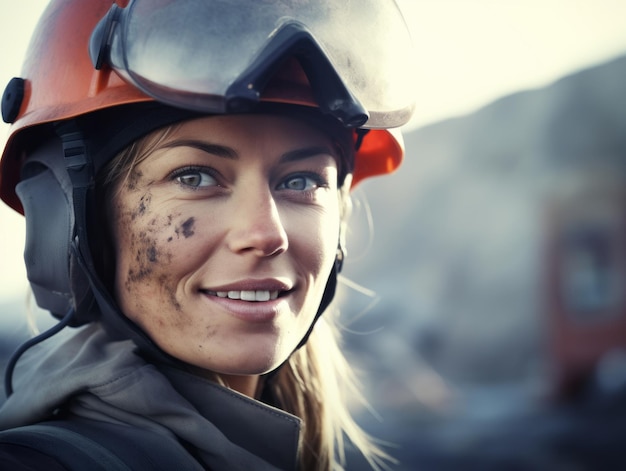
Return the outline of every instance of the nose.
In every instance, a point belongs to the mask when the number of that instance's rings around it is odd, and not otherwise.
[[[288,245],[288,238],[274,198],[270,190],[266,188],[258,191],[247,190],[234,199],[234,211],[232,215],[231,229],[228,243],[230,250],[236,253],[251,253],[260,257],[267,257],[286,252]]]

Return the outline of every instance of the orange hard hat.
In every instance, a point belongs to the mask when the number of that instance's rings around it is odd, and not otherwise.
[[[31,143],[36,142],[51,124],[66,121],[102,110],[143,102],[160,101],[127,78],[129,74],[107,65],[95,67],[89,52],[92,36],[112,8],[110,0],[53,0],[46,9],[35,30],[25,60],[21,78],[12,79],[4,94],[2,104],[3,119],[12,124],[0,165],[0,196],[9,206],[21,212],[23,208],[14,190],[19,181],[23,158]],[[412,109],[412,101],[408,98],[400,111],[382,113],[383,118],[373,123],[365,122],[362,128],[369,128],[365,137],[354,131],[354,139],[362,141],[356,153],[353,173],[353,185],[367,177],[392,172],[400,165],[404,152],[402,137],[397,129],[385,129],[387,121],[395,126],[407,121]],[[271,80],[267,80],[260,94],[259,100],[319,106],[311,92],[310,75],[295,67],[283,68]],[[118,10],[125,14],[135,2],[139,5],[128,14],[140,15],[141,10],[169,4],[179,8],[183,2],[115,0]],[[297,71],[289,76],[289,69]],[[401,114],[399,119],[388,119]]]

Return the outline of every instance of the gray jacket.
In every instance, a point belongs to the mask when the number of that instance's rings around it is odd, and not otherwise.
[[[177,440],[194,450],[196,458],[208,469],[257,470],[296,469],[300,420],[294,416],[194,375],[171,366],[150,363],[137,354],[133,341],[111,341],[99,324],[92,324],[51,338],[27,351],[19,361],[14,376],[14,392],[0,410],[0,430],[47,421],[57,409],[64,408],[73,417],[128,425],[158,433],[166,440]]]

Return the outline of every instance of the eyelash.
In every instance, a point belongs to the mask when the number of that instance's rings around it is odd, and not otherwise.
[[[218,182],[218,176],[216,171],[212,168],[197,166],[187,166],[175,170],[170,174],[169,179],[188,189],[195,190],[217,186],[221,186]],[[311,193],[319,188],[328,188],[329,184],[326,178],[317,173],[311,172],[300,172],[286,175],[276,187],[277,190],[284,190],[302,193]],[[210,177],[216,184],[203,186],[197,185],[192,185],[182,182],[181,178],[193,174],[201,174]],[[296,179],[303,179],[313,181],[314,188],[307,188],[300,190],[291,189],[286,186],[287,182]]]
[[[192,166],[188,166],[181,168],[177,169],[171,173],[169,178],[176,181],[180,185],[186,188],[196,190],[213,186],[219,186],[218,179],[216,173],[213,169],[204,167]],[[185,183],[180,179],[191,174],[205,175],[211,178],[215,183],[214,185],[200,186],[196,186]]]
[[[315,173],[305,172],[303,173],[299,173],[291,174],[286,177],[282,179],[281,183],[277,187],[277,189],[281,189],[293,191],[304,192],[309,192],[313,191],[318,188],[328,188],[328,183],[326,179],[320,175]],[[285,185],[291,180],[295,180],[296,179],[301,179],[310,180],[315,184],[315,188],[311,189],[297,190],[292,190]]]

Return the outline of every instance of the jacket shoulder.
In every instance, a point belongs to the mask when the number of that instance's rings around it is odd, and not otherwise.
[[[27,446],[6,442],[0,441],[0,470],[23,471],[33,471],[37,470],[54,471],[70,471],[66,467],[61,464],[57,459],[31,446]]]
[[[2,458],[4,462],[21,461],[22,455],[30,455],[31,466],[22,469],[44,469],[45,464],[51,464],[52,469],[70,470],[89,469],[96,471],[131,471],[119,459],[98,443],[80,434],[64,428],[46,424],[39,424],[20,427],[0,432],[0,448],[3,452]]]
[[[149,469],[155,471],[176,469],[183,471],[198,471],[204,469],[183,446],[175,439],[158,433],[127,425],[80,419],[72,420],[53,421],[11,429],[0,433],[0,453],[4,445],[15,452],[25,449],[38,451],[40,460],[50,459],[57,462],[62,467],[41,469],[61,470],[128,471]]]

